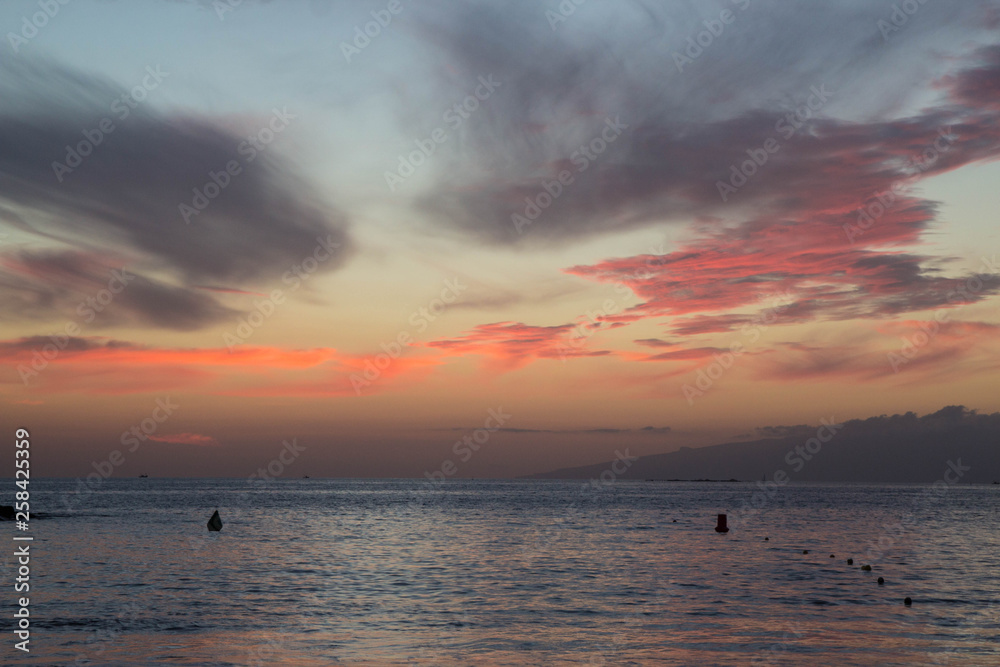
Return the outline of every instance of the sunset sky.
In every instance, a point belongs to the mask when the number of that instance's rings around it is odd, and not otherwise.
[[[635,456],[747,437],[763,428],[963,405],[984,412],[1000,411],[1000,236],[1000,3],[863,0],[823,3],[751,0],[704,2],[447,2],[310,0],[221,2],[72,0],[69,4],[8,1],[0,6],[0,397],[6,429],[31,429],[35,475],[83,477],[115,450],[124,452],[118,476],[248,476],[294,441],[303,447],[286,476],[422,476],[452,460],[458,477],[502,477],[609,460],[624,446]],[[483,427],[494,428],[466,461],[454,444]],[[144,435],[132,452],[123,435],[135,427]]]

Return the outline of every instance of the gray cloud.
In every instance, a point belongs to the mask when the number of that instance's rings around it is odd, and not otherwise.
[[[328,270],[341,264],[349,247],[344,216],[320,199],[315,190],[282,159],[273,144],[250,158],[250,150],[238,150],[245,137],[213,120],[160,115],[141,104],[134,109],[112,103],[126,92],[113,84],[51,63],[6,59],[0,66],[0,146],[0,203],[15,213],[30,213],[41,229],[92,246],[111,244],[139,251],[188,280],[257,282],[273,279],[313,252],[319,237],[341,244],[339,254],[323,266]],[[244,169],[187,225],[178,209],[181,202],[191,205],[194,188],[202,188],[233,159]],[[52,164],[67,162],[67,146],[76,146],[105,119],[110,119],[115,128],[59,183]],[[252,131],[266,128],[267,116]]]
[[[5,256],[6,271],[0,272],[0,308],[6,313],[16,313],[18,318],[45,320],[61,315],[81,325],[101,327],[125,324],[156,327],[183,331],[197,329],[238,313],[223,306],[199,290],[160,282],[110,264],[97,257],[78,252],[37,252],[22,251]]]
[[[748,158],[745,151],[776,135],[776,121],[805,103],[813,86],[827,85],[834,99],[801,128],[739,197],[738,205],[768,206],[783,214],[810,212],[810,198],[828,187],[830,164],[844,175],[840,199],[865,197],[895,175],[881,161],[896,159],[905,148],[922,149],[943,122],[956,119],[945,114],[925,114],[915,123],[871,122],[908,110],[917,90],[925,90],[942,68],[934,49],[962,52],[986,4],[925,6],[887,45],[876,24],[893,10],[868,3],[794,4],[754,0],[744,12],[732,1],[694,5],[634,2],[583,6],[553,30],[545,16],[546,7],[533,2],[448,4],[447,8],[425,7],[418,20],[443,63],[440,86],[429,90],[437,102],[417,106],[435,111],[478,75],[491,74],[503,84],[461,127],[461,147],[442,171],[440,183],[416,202],[428,218],[484,242],[496,244],[557,244],[594,235],[733,210],[721,201],[715,182],[729,178],[729,167]],[[726,7],[737,19],[681,73],[672,57]],[[564,169],[575,179],[521,234],[511,221]],[[601,136],[607,117],[630,126],[582,171],[579,147]],[[409,105],[402,112],[416,134],[440,119],[418,116]],[[981,159],[996,147],[991,148],[962,155],[967,160]],[[844,155],[865,156],[851,164]]]
[[[136,345],[125,341],[93,338],[71,337],[66,337],[62,344],[62,349],[71,352],[84,352],[96,349],[139,349]],[[31,336],[7,341],[0,341],[0,359],[7,359],[26,352],[33,352],[45,346],[54,343],[51,336]]]
[[[8,223],[24,228],[28,218],[39,236],[59,239],[85,249],[115,252],[151,270],[169,273],[185,284],[206,282],[249,287],[273,284],[282,274],[312,254],[320,242],[339,245],[332,258],[320,264],[321,271],[339,268],[351,250],[345,216],[320,198],[316,190],[281,157],[275,144],[259,151],[239,150],[246,137],[216,120],[160,114],[141,103],[134,109],[113,102],[126,92],[110,82],[48,62],[5,59],[0,64],[0,206]],[[141,278],[122,300],[134,303],[134,313],[149,323],[181,322],[181,329],[209,321],[226,311],[206,296]],[[203,189],[213,173],[223,172],[233,159],[243,170],[187,225],[178,206],[192,203],[194,188]],[[52,162],[67,163],[67,146],[77,146],[105,120],[115,126],[72,171],[56,174]],[[268,126],[270,113],[248,127],[252,133]],[[170,84],[169,74],[160,85]]]
[[[502,432],[515,433],[584,434],[665,434],[671,431],[671,427],[659,427],[648,426],[639,428],[612,428],[608,427],[604,428],[580,429],[542,429],[520,428],[500,428],[495,430]],[[446,430],[455,431],[469,431],[474,429],[459,427],[454,427]]]

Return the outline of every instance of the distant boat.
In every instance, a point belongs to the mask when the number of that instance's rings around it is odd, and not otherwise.
[[[303,479],[308,479],[311,478],[307,475],[303,475]]]
[[[147,474],[144,473],[139,475],[140,478],[148,478],[148,474]]]

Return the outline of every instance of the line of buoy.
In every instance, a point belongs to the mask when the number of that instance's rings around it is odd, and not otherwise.
[[[715,528],[716,532],[723,533],[730,531],[727,525],[727,514],[717,514],[717,524]],[[872,565],[866,564],[860,567],[861,571],[872,572]],[[882,587],[885,583],[885,579],[880,575],[877,580],[877,584]],[[904,603],[907,607],[912,605],[912,600],[909,596],[904,599]],[[848,558],[846,562],[851,567],[854,563],[853,558]],[[802,550],[803,555],[809,554],[809,550]],[[764,542],[769,541],[769,537],[765,535]],[[830,554],[829,558],[835,558],[835,554]]]

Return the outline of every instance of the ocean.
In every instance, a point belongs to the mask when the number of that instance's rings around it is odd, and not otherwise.
[[[11,583],[18,572],[12,535],[30,535],[30,593],[4,586],[9,626],[19,596],[30,597],[30,654],[16,650],[14,633],[7,631],[3,663],[41,665],[800,665],[1000,665],[1000,486],[792,484],[766,490],[756,483],[523,481],[330,480],[310,479],[250,483],[243,479],[108,479],[94,492],[75,494],[76,480],[31,480],[32,519],[27,533],[9,526],[3,581]],[[217,508],[225,526],[210,534],[205,523]],[[729,513],[730,533],[715,532],[717,513]]]

